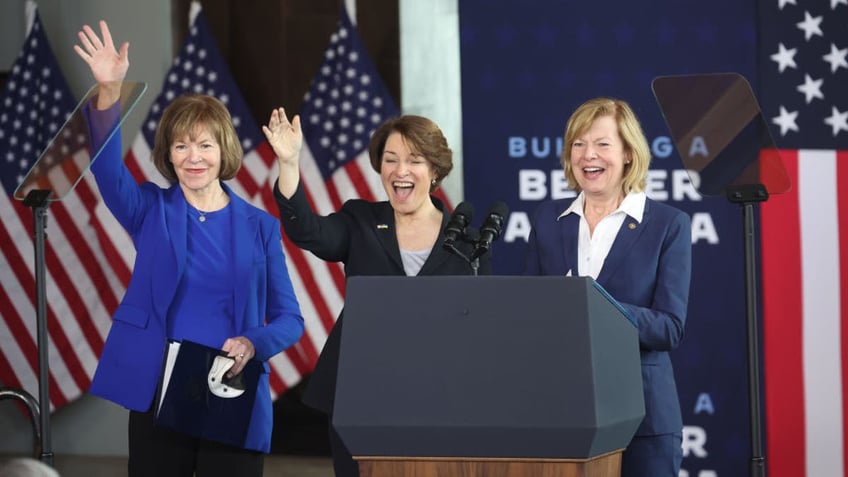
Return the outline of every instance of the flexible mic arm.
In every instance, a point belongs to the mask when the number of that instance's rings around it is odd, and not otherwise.
[[[450,252],[466,261],[470,267],[474,276],[478,275],[479,263],[479,257],[470,257],[457,248],[454,241],[449,241],[446,239],[442,246]],[[475,233],[477,231],[472,227],[466,227],[463,232],[462,237],[464,241],[476,244],[479,234]]]

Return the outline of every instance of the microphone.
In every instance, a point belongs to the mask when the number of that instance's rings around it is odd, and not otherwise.
[[[509,211],[508,207],[503,201],[496,201],[491,207],[483,223],[480,228],[480,238],[476,243],[474,252],[472,256],[472,260],[481,256],[490,249],[492,242],[498,238],[501,234],[505,217]]]
[[[466,228],[470,223],[474,212],[472,203],[466,202],[460,202],[450,217],[444,231],[445,237],[443,244],[443,248],[452,252],[458,252],[455,247],[454,243],[464,237]]]

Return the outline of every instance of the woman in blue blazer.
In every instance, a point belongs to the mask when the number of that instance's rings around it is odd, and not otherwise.
[[[452,152],[438,126],[427,118],[409,115],[388,119],[377,128],[369,143],[370,165],[380,176],[388,201],[348,200],[337,213],[319,217],[311,208],[300,181],[299,154],[302,143],[302,132],[298,115],[290,123],[284,110],[280,109],[272,113],[268,126],[263,129],[278,158],[280,169],[275,195],[285,233],[296,245],[327,261],[343,262],[346,276],[369,275],[398,276],[469,275],[473,272],[467,261],[443,249],[444,230],[450,216],[441,201],[432,195],[452,168]],[[357,464],[331,425],[343,319],[340,315],[323,348],[303,399],[306,404],[327,414],[330,418],[329,435],[336,477],[359,476]],[[485,253],[480,259],[480,274],[491,274],[491,256]],[[474,249],[470,243],[457,241],[455,245],[461,253],[469,257]]]
[[[172,185],[165,189],[148,182],[139,185],[123,163],[119,130],[91,167],[105,204],[131,237],[137,252],[131,281],[116,313],[89,392],[129,408],[129,476],[262,476],[263,454],[269,451],[273,419],[267,360],[296,342],[303,333],[303,320],[285,264],[278,219],[242,200],[222,181],[234,177],[242,162],[242,150],[228,111],[216,98],[204,95],[179,96],[165,109],[157,129],[152,155],[155,166]],[[219,349],[234,360],[228,374],[237,375],[251,358],[264,363],[243,447],[234,447],[196,438],[156,426],[152,408],[161,376],[167,342],[186,339]],[[75,49],[91,69],[99,88],[97,98],[85,106],[94,148],[103,143],[118,115],[121,85],[128,68],[128,43],[116,50],[106,23],[100,22],[102,40],[89,26],[84,26]]]
[[[525,267],[525,274],[591,276],[615,298],[636,321],[638,329],[646,415],[623,456],[622,477],[677,477],[682,459],[682,420],[669,352],[679,345],[684,332],[691,272],[691,230],[689,217],[680,210],[647,198],[644,191],[650,159],[649,148],[638,120],[629,105],[621,100],[597,97],[579,106],[567,123],[562,162],[569,185],[579,193],[576,199],[548,201],[539,207],[533,219]]]

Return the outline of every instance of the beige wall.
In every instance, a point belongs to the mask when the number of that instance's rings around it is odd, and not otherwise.
[[[455,207],[464,198],[462,160],[462,116],[460,84],[459,21],[458,0],[400,0],[399,10],[400,20],[402,107],[404,113],[417,114],[431,118],[440,126],[454,152],[454,169],[443,183],[444,191]]]

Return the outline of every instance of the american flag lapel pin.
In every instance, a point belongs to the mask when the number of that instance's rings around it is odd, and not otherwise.
[[[377,227],[378,230],[387,230],[388,228],[388,224],[378,224]]]

